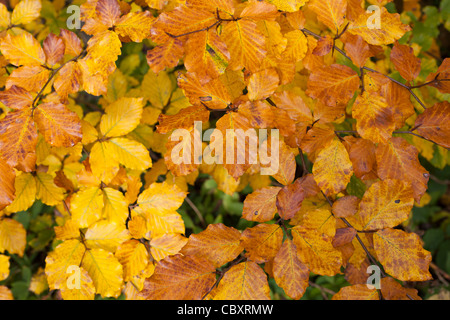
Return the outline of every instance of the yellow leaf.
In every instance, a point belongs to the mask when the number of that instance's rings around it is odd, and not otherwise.
[[[29,32],[24,32],[18,35],[12,36],[8,33],[2,40],[0,44],[0,50],[7,60],[11,63],[17,66],[27,65],[34,66],[39,66],[45,64],[46,59],[45,54],[39,43]]]
[[[90,225],[85,234],[85,239],[87,248],[92,249],[98,248],[106,250],[114,253],[117,249],[119,245],[126,241],[130,239],[130,235],[128,230],[126,229],[125,225],[119,225],[114,222],[111,222],[107,220],[101,220]]]
[[[100,132],[106,137],[115,137],[125,135],[134,130],[139,123],[143,110],[143,102],[142,98],[122,98],[108,106],[105,110],[106,114],[102,116],[100,124]]]
[[[113,178],[115,177],[119,170],[119,163],[115,159],[111,157],[109,149],[110,145],[107,140],[104,142],[96,142],[93,146],[90,153],[89,161],[92,172],[93,175],[98,178],[105,183],[110,183]]]
[[[103,194],[99,187],[89,187],[79,191],[75,194],[71,200],[70,206],[70,210],[72,215],[72,219],[80,228],[84,228],[88,227],[93,223],[100,219],[102,215],[102,211],[104,206]]]
[[[59,204],[65,198],[64,189],[59,187],[55,184],[54,179],[51,175],[46,173],[38,172],[35,177],[36,183],[36,199],[40,199],[44,203],[50,206],[53,206]]]
[[[157,237],[153,237],[150,243],[150,251],[152,256],[154,260],[159,261],[170,255],[174,255],[178,253],[183,246],[188,242],[188,239],[180,234],[166,234]]]
[[[217,287],[215,288],[211,294],[215,300],[270,300],[270,289],[267,280],[267,276],[259,265],[252,261],[246,261],[233,266],[227,271]]]
[[[77,240],[68,240],[58,245],[52,252],[47,255],[46,261],[45,271],[50,289],[59,289],[65,287],[66,285],[65,281],[67,273],[70,272],[70,267],[74,266],[79,267],[86,251],[86,250],[83,244]]]
[[[433,279],[429,271],[429,266],[432,258],[431,253],[423,248],[421,239],[416,233],[407,233],[401,230],[387,228],[376,232],[373,238],[375,251],[377,258],[383,266],[386,272],[392,276],[402,281],[423,281]]]
[[[359,205],[359,209],[358,214],[362,224],[363,230],[375,230],[389,227],[393,228],[408,218],[414,204],[413,192],[409,184],[399,180],[393,180],[387,179],[387,180],[375,182],[365,193]]]
[[[60,287],[61,297],[65,300],[94,300],[95,296],[95,289],[94,284],[91,278],[88,273],[82,266],[78,268],[74,268],[74,275],[70,272],[66,273],[66,278],[61,288]],[[78,276],[78,279],[73,278]]]
[[[134,276],[139,275],[141,271],[145,269],[149,262],[149,257],[148,252],[144,244],[141,243],[137,240],[132,239],[125,242],[120,245],[116,251],[115,255],[118,260],[123,266],[124,278],[125,281],[130,281]]]
[[[131,12],[123,16],[115,23],[114,28],[115,32],[119,35],[123,37],[129,37],[132,41],[137,42],[142,42],[146,38],[150,37],[151,24],[155,19],[148,10],[143,12]]]
[[[278,10],[288,12],[295,12],[299,10],[308,0],[268,0],[268,1],[276,6]]]
[[[31,173],[22,173],[16,177],[14,185],[15,185],[16,195],[14,201],[6,208],[10,212],[15,212],[24,211],[28,209],[34,203],[36,195],[36,183],[35,179]]]
[[[109,154],[113,159],[127,168],[130,169],[143,171],[151,167],[152,163],[149,152],[142,144],[133,140],[128,139],[124,138],[113,138],[107,142],[108,146]]]
[[[17,4],[14,8],[11,18],[11,22],[13,25],[24,24],[24,25],[29,23],[40,16],[40,13],[42,5],[40,0],[23,0]]]
[[[277,210],[276,201],[277,203],[277,195],[281,189],[280,187],[275,187],[269,186],[256,190],[252,193],[246,196],[244,203],[242,215],[243,218],[250,221],[255,221],[264,222],[269,221],[273,219]]]
[[[333,276],[339,273],[342,262],[342,257],[341,252],[332,246],[332,237],[325,235],[323,235],[314,229],[308,229],[301,226],[295,226],[292,230],[293,241],[297,248],[299,259],[308,266],[311,272],[321,275]]]
[[[77,224],[71,219],[65,221],[64,225],[60,226],[56,226],[54,227],[55,235],[56,239],[60,240],[64,240],[75,239],[80,237],[80,231]]]
[[[10,257],[5,255],[0,254],[0,281],[2,281],[8,278],[10,272],[9,267],[10,267],[10,263],[9,261]]]
[[[2,30],[5,29],[10,25],[10,17],[11,15],[6,6],[2,3],[0,3],[0,31],[4,31]]]
[[[166,107],[170,99],[173,88],[173,83],[169,76],[168,72],[162,71],[157,74],[150,69],[149,69],[142,82],[141,89],[143,93],[145,98],[148,99],[151,104],[158,109],[162,110],[165,106]]]
[[[12,293],[10,289],[6,286],[0,286],[0,300],[14,300],[13,294]]]
[[[347,0],[311,0],[308,4],[308,8],[315,12],[319,21],[325,24],[328,28],[334,32],[338,30],[343,23],[345,18],[347,6]]]
[[[287,40],[286,48],[281,55],[283,60],[285,60],[294,63],[303,59],[306,55],[308,49],[307,40],[306,36],[299,30],[295,30],[287,33],[284,36]]]
[[[343,144],[337,139],[333,139],[329,144],[320,151],[314,163],[312,172],[314,176],[314,179],[321,190],[327,195],[335,195],[346,188],[347,185],[350,181],[353,171],[352,162],[350,161],[348,153]]]
[[[48,289],[48,285],[47,280],[45,273],[45,270],[41,267],[39,267],[38,271],[32,276],[30,284],[29,290],[37,295],[39,295]]]
[[[161,214],[165,213],[169,213],[173,212],[181,206],[187,193],[182,191],[175,185],[170,185],[165,182],[161,183],[153,183],[139,195],[137,202],[141,208],[145,211],[155,212],[156,211]]]
[[[347,29],[350,33],[361,36],[367,43],[374,45],[385,45],[393,43],[402,37],[406,32],[411,30],[410,26],[402,23],[400,19],[400,15],[397,13],[389,13],[385,7],[381,7],[381,10],[379,14],[380,20],[380,25],[376,26],[376,19],[371,16],[375,14],[370,11],[364,12],[357,17],[353,23],[352,21]]]
[[[103,188],[104,202],[103,216],[110,222],[116,223],[118,225],[124,225],[128,217],[129,212],[128,211],[128,203],[123,194],[119,191],[112,188]]]
[[[112,297],[117,298],[121,293],[123,285],[123,270],[122,266],[114,255],[110,252],[100,249],[93,249],[91,250],[87,250],[82,262],[82,267],[86,269],[93,282],[96,289],[96,293],[100,294],[103,297]]]

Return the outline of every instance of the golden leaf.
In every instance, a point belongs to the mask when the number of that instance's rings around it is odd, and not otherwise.
[[[267,276],[262,269],[254,261],[246,261],[233,266],[227,271],[217,287],[213,291],[211,294],[214,300],[270,300],[270,289],[267,280]]]
[[[402,281],[423,281],[433,279],[429,271],[429,267],[431,260],[431,253],[422,247],[422,242],[418,235],[414,233],[407,233],[401,230],[387,228],[379,231],[374,234],[374,246],[377,258],[383,266],[386,272],[392,276]]]
[[[237,230],[231,227],[228,227],[221,223],[216,224],[211,224],[203,231],[197,234],[191,234],[186,245],[181,249],[180,253],[188,256],[192,255],[205,258],[211,262],[215,267],[219,267],[236,258],[244,249],[240,241],[241,233]]]

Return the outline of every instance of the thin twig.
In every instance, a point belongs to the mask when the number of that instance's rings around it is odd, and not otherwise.
[[[187,197],[186,196],[185,200],[188,204],[193,210],[196,214],[200,220],[201,223],[204,228],[206,227],[206,223],[204,219],[202,214],[192,201]]]

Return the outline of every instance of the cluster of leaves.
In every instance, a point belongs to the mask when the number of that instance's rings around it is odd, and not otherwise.
[[[312,279],[345,276],[346,284],[333,293],[333,299],[420,299],[417,289],[403,285],[431,280],[430,265],[433,251],[440,249],[445,259],[446,247],[427,242],[427,251],[413,227],[411,212],[437,199],[427,192],[430,173],[419,160],[440,171],[450,163],[450,58],[440,59],[439,44],[429,35],[439,33],[438,26],[450,27],[450,1],[441,1],[441,7],[420,7],[419,1],[406,1],[401,15],[390,0],[268,0],[264,1],[206,0],[90,0],[80,3],[82,29],[68,31],[64,0],[13,0],[0,5],[0,100],[3,113],[0,120],[0,277],[0,299],[27,298],[27,291],[70,299],[118,298],[135,299],[268,299],[280,296],[299,300],[311,286],[322,287]],[[214,137],[226,137],[227,130],[275,129],[279,130],[278,170],[269,176],[262,173],[270,164],[250,147],[253,137],[232,150],[233,163],[198,163],[192,154],[191,163],[176,163],[171,155],[180,151],[180,142],[169,139],[175,129],[185,129],[194,137],[210,127]],[[213,140],[202,148],[218,157],[230,156],[226,141]],[[381,267],[381,290],[366,286],[368,265]],[[380,28],[368,25],[373,14],[364,10],[370,4],[379,6]],[[449,236],[446,229],[434,228],[425,238]],[[269,155],[274,153],[270,137],[258,143]],[[196,139],[185,139],[182,146],[194,151]],[[73,286],[73,271],[78,272],[80,287]],[[211,201],[210,194],[220,193],[220,202]],[[39,270],[30,270],[34,260],[41,263]],[[20,273],[23,281],[6,284]],[[203,128],[194,127],[194,121],[202,121]],[[444,284],[446,273],[438,268]]]

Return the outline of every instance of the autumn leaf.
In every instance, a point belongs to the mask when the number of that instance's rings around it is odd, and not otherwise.
[[[338,139],[334,139],[327,147],[323,148],[315,160],[312,172],[314,176],[314,179],[321,190],[328,195],[334,195],[345,189],[353,173],[353,167],[348,154],[343,144]]]
[[[273,267],[274,277],[275,280],[278,285],[283,288],[287,295],[296,300],[300,299],[304,294],[306,289],[309,285],[308,278],[309,280],[309,269],[301,261],[298,256],[296,247],[292,241],[288,239],[286,239],[274,259]]]
[[[226,273],[217,287],[212,294],[214,300],[268,300],[270,291],[266,275],[262,269],[253,261],[246,261],[233,266]]]
[[[347,30],[354,35],[360,35],[367,43],[374,45],[384,45],[393,43],[402,37],[406,32],[411,30],[410,26],[403,24],[400,20],[400,15],[397,13],[389,13],[385,7],[381,7],[380,12],[380,26],[372,25],[375,23],[371,17],[374,13],[368,11],[357,16],[355,20],[351,22]],[[371,24],[367,23],[371,20]]]
[[[377,168],[377,174],[382,179],[394,179],[406,181],[410,183],[412,187],[415,201],[419,201],[427,188],[427,183],[429,178],[429,174],[422,166],[418,160],[418,153],[417,149],[402,138],[398,137],[394,137],[385,144],[382,143],[378,145],[376,150]]]
[[[450,103],[443,101],[445,102],[437,103],[432,107],[427,109],[421,114],[417,118],[415,122],[415,126],[418,133],[424,137],[431,140],[440,145],[446,148],[450,148],[449,138],[450,134],[449,127],[445,125],[443,127],[442,124],[448,123],[448,118],[450,114]]]
[[[281,189],[280,187],[266,187],[254,191],[254,192],[248,195],[244,201],[244,205],[242,215],[244,219],[251,221],[265,222],[269,221],[273,219],[277,211],[277,195]]]
[[[211,224],[203,231],[197,234],[190,235],[187,244],[182,248],[180,252],[185,255],[191,256],[191,255],[205,258],[210,261],[215,267],[219,267],[226,263],[236,258],[243,250],[243,248],[240,240],[241,236],[240,232],[237,230],[219,223],[220,224]]]
[[[363,230],[372,230],[381,229],[389,227],[393,228],[408,218],[414,203],[413,194],[409,184],[403,182],[398,180],[383,180],[375,183],[367,190],[359,204],[359,209],[358,214],[361,220]]]
[[[150,300],[200,300],[207,291],[211,288],[215,281],[215,270],[211,263],[206,259],[192,256],[183,256],[179,254],[167,257],[156,266],[154,274],[145,282],[141,295]]]
[[[428,270],[431,259],[431,253],[423,248],[421,241],[417,235],[413,233],[407,233],[401,230],[387,228],[376,232],[374,235],[374,245],[375,251],[379,260],[384,267],[387,273],[400,280],[405,281],[423,281],[431,279],[431,275]]]

